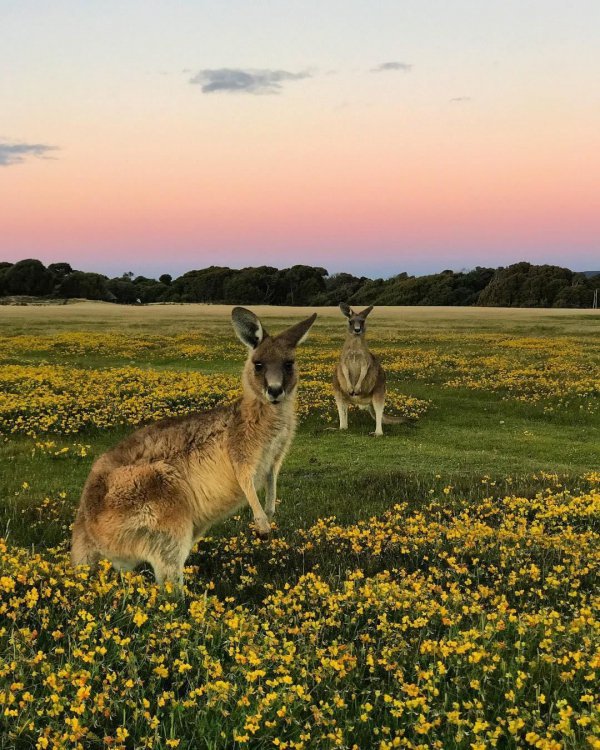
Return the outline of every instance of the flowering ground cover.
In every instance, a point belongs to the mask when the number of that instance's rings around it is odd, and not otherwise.
[[[32,316],[31,332],[0,321],[0,694],[0,748],[379,748],[600,748],[600,447],[598,317],[556,318],[552,313],[478,321],[454,316],[452,324],[425,312],[403,327],[401,312],[375,311],[370,339],[389,373],[390,411],[408,416],[408,424],[389,426],[383,439],[374,439],[367,414],[351,414],[348,434],[332,431],[336,410],[327,384],[343,334],[343,321],[325,315],[298,357],[301,372],[299,432],[282,474],[277,527],[267,543],[254,539],[246,512],[211,530],[188,559],[185,600],[156,587],[146,570],[121,576],[103,564],[99,572],[71,569],[68,562],[69,527],[90,462],[138,423],[236,398],[243,355],[224,317],[215,315],[208,326],[189,329],[189,310],[179,320],[170,307],[168,326],[144,325],[144,309],[117,325],[81,322],[70,305],[59,324]]]

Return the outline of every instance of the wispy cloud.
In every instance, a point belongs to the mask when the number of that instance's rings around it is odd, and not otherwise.
[[[15,143],[11,143],[0,140],[0,167],[10,166],[24,162],[28,158],[51,158],[48,154],[56,148],[43,144]]]
[[[414,66],[403,62],[391,61],[382,63],[371,69],[371,72],[376,73],[384,72],[389,71],[395,71],[410,72]]]
[[[312,74],[306,71],[295,73],[283,70],[271,69],[255,69],[222,68],[218,69],[202,69],[189,80],[191,84],[200,85],[203,93],[217,93],[221,92],[232,93],[267,94],[279,94],[282,90],[283,84],[287,82],[309,78]]]
[[[466,103],[472,101],[471,97],[467,96],[461,96],[459,97],[454,97],[450,99],[449,98],[449,103]]]

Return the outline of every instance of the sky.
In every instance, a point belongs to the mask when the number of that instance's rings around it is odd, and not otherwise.
[[[174,274],[211,265],[287,267],[302,262],[372,276],[503,265],[522,260],[563,265],[579,271],[600,267],[600,8],[599,0],[271,0],[85,0],[0,0],[0,261],[34,257],[46,262],[66,261],[80,269],[108,273]]]

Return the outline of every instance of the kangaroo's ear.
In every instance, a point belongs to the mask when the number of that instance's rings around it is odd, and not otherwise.
[[[316,319],[317,315],[315,312],[314,314],[305,320],[298,323],[282,332],[277,338],[283,341],[292,347],[296,347],[305,340],[311,327]]]
[[[339,305],[341,312],[349,319],[352,315],[352,311],[350,307],[347,303],[343,302],[339,304]]]
[[[374,306],[370,306],[359,313],[358,312],[358,316],[363,319],[367,319],[366,318],[374,308]]]
[[[235,307],[232,311],[232,323],[235,331],[238,337],[245,345],[251,349],[255,349],[268,334],[255,314],[246,308],[240,307]]]

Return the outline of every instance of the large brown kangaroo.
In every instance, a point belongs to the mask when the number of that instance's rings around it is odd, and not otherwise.
[[[231,313],[235,332],[250,351],[242,373],[243,395],[237,402],[201,413],[166,419],[139,429],[95,462],[84,487],[73,530],[71,555],[73,564],[95,564],[102,557],[108,558],[117,569],[131,570],[143,561],[151,564],[158,583],[169,581],[182,584],[184,564],[194,543],[215,523],[234,513],[247,501],[252,510],[257,533],[262,537],[268,535],[275,510],[278,474],[295,432],[295,399],[297,384],[295,349],[306,336],[315,319],[316,314],[273,337],[268,334],[257,317],[250,311],[237,306]],[[265,509],[261,506],[257,493],[263,487],[266,491]]]

